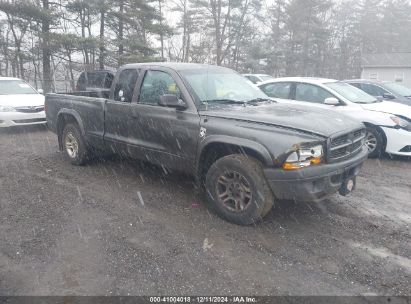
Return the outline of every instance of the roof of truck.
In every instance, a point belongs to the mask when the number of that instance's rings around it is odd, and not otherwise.
[[[105,70],[94,70],[86,71],[82,71],[82,73],[86,73],[87,72],[88,74],[95,73],[115,73],[115,71],[113,70],[103,69]]]
[[[180,71],[180,70],[201,69],[208,69],[213,68],[228,69],[223,67],[214,65],[204,64],[192,63],[170,62],[149,62],[147,63],[134,63],[125,65],[121,68],[136,68],[144,66],[154,66],[165,67]]]

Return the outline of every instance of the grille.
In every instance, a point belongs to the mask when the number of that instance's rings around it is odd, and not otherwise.
[[[34,107],[20,107],[16,108],[15,107],[16,111],[24,113],[36,113],[44,111],[44,106],[36,106]]]
[[[32,123],[41,122],[45,122],[47,121],[43,118],[38,118],[40,119],[26,119],[18,120],[14,120],[15,123]]]
[[[329,149],[329,160],[332,161],[338,160],[347,157],[360,151],[363,144],[363,141],[365,137],[366,133],[365,129],[360,129],[349,133],[341,135],[331,139]]]

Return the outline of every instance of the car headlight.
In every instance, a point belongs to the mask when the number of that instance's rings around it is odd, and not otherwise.
[[[294,170],[304,168],[309,166],[318,164],[322,162],[323,152],[323,145],[317,145],[310,147],[305,147],[301,145],[294,147],[294,151],[291,153],[283,164],[283,169],[288,170]]]
[[[400,117],[396,116],[390,116],[391,120],[397,125],[395,126],[406,129],[411,129],[411,123],[406,120]]]
[[[1,106],[0,104],[0,112],[14,112],[16,111],[13,107],[9,106]]]

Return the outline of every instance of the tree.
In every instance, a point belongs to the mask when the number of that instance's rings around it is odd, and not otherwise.
[[[330,1],[322,0],[292,0],[288,5],[286,10],[287,14],[285,23],[285,27],[287,35],[286,58],[286,69],[287,75],[311,76],[315,75],[322,76],[321,63],[324,57],[323,49],[329,38],[329,32],[326,26],[327,11],[331,8],[332,4]]]

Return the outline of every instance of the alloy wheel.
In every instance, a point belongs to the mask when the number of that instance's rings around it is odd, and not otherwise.
[[[368,149],[369,153],[371,153],[376,149],[377,145],[377,140],[376,136],[372,133],[371,132],[367,132],[367,137],[366,135],[365,143]]]
[[[70,158],[76,158],[76,157],[78,154],[79,149],[79,145],[77,140],[74,135],[71,132],[67,134],[65,140],[65,145],[67,153],[68,154]]]
[[[245,176],[235,171],[227,170],[217,179],[216,187],[216,191],[218,199],[223,206],[229,210],[233,212],[242,212],[248,208],[251,204],[252,198],[252,192],[250,184]]]

